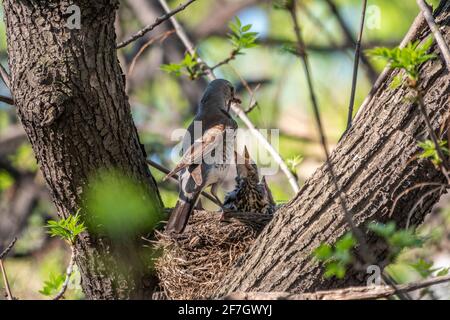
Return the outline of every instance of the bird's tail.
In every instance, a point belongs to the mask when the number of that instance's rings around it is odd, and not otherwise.
[[[169,233],[173,232],[176,233],[182,233],[184,230],[188,222],[190,216],[195,207],[196,201],[197,203],[198,196],[196,196],[192,199],[183,200],[179,199],[177,203],[174,209],[173,209],[166,227],[166,232]]]

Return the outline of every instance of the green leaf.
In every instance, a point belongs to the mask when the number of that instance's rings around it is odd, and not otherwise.
[[[429,37],[422,45],[419,45],[419,41],[417,41],[407,44],[405,48],[400,48],[398,47],[391,49],[380,47],[365,51],[367,54],[375,59],[380,59],[385,61],[389,64],[391,68],[396,68],[405,70],[406,73],[411,80],[418,80],[419,67],[424,63],[432,59],[436,58],[436,54],[427,54],[433,43],[433,38]]]
[[[243,31],[241,32],[247,32],[252,28],[252,24],[248,24],[248,25],[243,26],[241,30]]]
[[[390,237],[395,233],[396,227],[395,222],[390,222],[386,224],[385,224],[373,222],[369,224],[368,228],[377,235],[386,239]]]
[[[437,274],[437,276],[444,276],[448,275],[448,274],[450,270],[450,268],[442,268]]]
[[[352,249],[356,244],[356,240],[353,236],[352,233],[348,233],[336,243],[336,250],[339,251],[344,251],[344,252]]]
[[[51,296],[55,294],[59,291],[63,284],[65,279],[65,275],[63,274],[56,275],[52,274],[50,274],[48,281],[44,281],[44,285],[42,289],[38,292],[46,296]]]
[[[442,160],[439,155],[435,145],[433,141],[429,140],[426,140],[418,143],[418,146],[423,149],[422,153],[419,156],[419,158],[424,159],[428,159],[432,161],[437,166],[441,164]],[[440,148],[445,156],[449,156],[449,150],[447,146],[448,145],[446,140],[440,140],[438,141]]]
[[[428,262],[423,259],[419,259],[417,262],[410,264],[423,278],[425,278],[431,275],[435,270],[432,269],[433,265],[433,263],[432,262]]]
[[[74,244],[77,236],[86,230],[84,223],[80,221],[81,219],[79,211],[74,215],[70,215],[66,218],[61,219],[58,221],[50,220],[47,224],[48,232],[52,238],[57,236],[65,240],[71,244]]]
[[[388,243],[392,246],[401,249],[409,247],[419,247],[423,244],[423,240],[418,237],[410,230],[400,230],[395,233],[388,239]]]
[[[241,21],[238,16],[235,16],[235,21],[237,26],[240,28],[242,27],[242,25]]]
[[[319,260],[322,261],[328,260],[328,259],[332,257],[333,253],[333,250],[331,246],[327,244],[323,244],[314,250],[314,257]]]

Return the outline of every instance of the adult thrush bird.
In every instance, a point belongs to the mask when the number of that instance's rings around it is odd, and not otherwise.
[[[183,150],[186,150],[177,166],[168,174],[167,178],[179,172],[180,188],[178,201],[170,216],[166,229],[167,233],[182,233],[185,228],[202,190],[211,185],[211,193],[220,202],[216,194],[217,188],[226,176],[232,160],[237,124],[230,115],[229,111],[232,103],[240,102],[234,95],[234,89],[230,82],[219,79],[211,82],[206,89],[199,105],[198,111],[193,121],[188,128],[183,141]],[[197,129],[200,123],[202,130],[194,130],[197,125]]]
[[[260,181],[256,164],[251,159],[246,147],[244,153],[244,159],[235,152],[235,159],[239,160],[236,164],[237,171],[236,184],[235,189],[226,195],[223,208],[226,211],[250,212],[254,213],[273,214],[275,210],[275,204],[270,190],[266,182],[265,177]]]

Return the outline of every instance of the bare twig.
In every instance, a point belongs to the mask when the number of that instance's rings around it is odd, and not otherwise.
[[[279,154],[268,141],[260,131],[258,131],[246,114],[237,104],[232,104],[231,108],[236,115],[241,119],[250,131],[251,133],[270,154],[280,167],[282,171],[286,176],[294,192],[298,194],[299,188],[296,178],[292,174],[284,161]],[[192,43],[182,27],[177,21],[174,16],[170,18],[170,19],[176,31],[178,36],[188,51],[192,56],[196,56],[196,52]],[[201,58],[197,56],[197,61],[203,68],[206,77],[211,81],[217,78],[216,77],[213,71]],[[159,2],[166,12],[171,12],[165,0],[159,0]]]
[[[449,187],[449,185],[441,184],[443,183],[431,182],[425,182],[423,183],[419,183],[405,190],[398,195],[395,199],[392,207],[390,211],[389,216],[390,217],[392,216],[395,210],[397,204],[400,199],[408,193],[416,189],[424,187],[433,186],[438,187],[436,186],[443,187]]]
[[[15,104],[13,99],[12,98],[1,95],[0,96],[0,102],[7,103],[5,104],[13,105]]]
[[[365,263],[370,264],[375,262],[368,245],[361,230],[356,225],[348,208],[344,194],[340,187],[331,162],[326,139],[322,123],[319,109],[311,75],[309,62],[307,54],[305,50],[305,44],[302,35],[300,25],[298,21],[296,9],[296,0],[293,0],[287,7],[290,13],[294,25],[294,29],[298,48],[298,54],[302,60],[307,81],[315,119],[317,127],[319,132],[320,140],[326,159],[327,166],[330,173],[331,179],[339,198],[339,201],[344,212],[346,220],[350,227],[353,234],[356,238],[361,248],[360,253]],[[391,278],[383,273],[382,276],[385,281],[395,289],[396,287]],[[404,299],[410,299],[400,292],[398,295]]]
[[[421,10],[424,16],[426,21],[430,28],[435,38],[439,48],[441,52],[445,62],[448,70],[450,71],[450,50],[448,45],[439,29],[439,28],[435,21],[432,13],[427,3],[423,0],[417,0],[417,3]]]
[[[363,102],[354,118],[354,120],[362,114],[364,109],[369,105],[374,97],[374,95],[385,83],[387,78],[391,75],[393,71],[390,66],[386,66],[385,68],[376,81],[365,100]],[[426,22],[421,12],[415,19],[412,25],[405,36],[401,43],[400,42],[399,48],[403,48],[416,37],[418,32],[421,28]]]
[[[335,17],[343,33],[345,38],[349,45],[355,46],[357,42],[354,37],[351,30],[342,16],[337,6],[333,0],[326,0],[326,4],[327,3],[330,10]],[[366,67],[369,78],[373,81],[377,78],[377,73],[373,67],[368,59],[364,55],[360,58]]]
[[[71,255],[70,259],[69,264],[66,270],[65,279],[63,284],[60,290],[52,300],[57,300],[61,299],[64,295],[68,287],[69,281],[70,283],[70,278],[73,272],[73,266],[74,268],[76,250],[74,245],[71,245]]]
[[[258,108],[258,103],[255,97],[256,92],[258,91],[261,85],[262,84],[258,84],[251,92],[250,97],[249,106],[245,111],[246,114],[248,114],[252,112],[257,106]]]
[[[0,270],[2,274],[4,284],[8,300],[14,300],[14,296],[12,294],[9,282],[5,268],[3,262],[3,260],[11,250],[16,242],[18,238],[14,238],[8,246],[0,255]]]
[[[449,172],[450,167],[440,146],[438,138],[435,132],[431,123],[431,121],[427,113],[422,93],[420,89],[416,87],[413,87],[417,94],[417,103],[425,121],[430,135],[433,142],[435,146],[436,151],[438,154],[442,162],[442,165],[446,172]]]
[[[414,205],[408,213],[407,218],[405,229],[409,229],[411,219],[413,214],[418,206],[422,205],[424,200],[429,196],[433,194],[438,191],[441,193],[446,187],[445,185],[438,187],[436,187],[422,195],[415,203]]]
[[[128,39],[118,44],[117,45],[117,49],[123,48],[124,47],[136,40],[142,37],[147,33],[151,31],[156,27],[176,14],[184,10],[196,0],[188,0],[186,3],[181,5],[177,8],[172,11],[167,12],[166,14],[162,16],[157,18],[153,24],[148,25],[133,35]]]
[[[163,166],[151,160],[147,159],[146,162],[151,166],[155,168],[163,173],[168,174],[170,173],[170,170],[169,170]],[[222,206],[222,204],[217,201],[214,197],[207,193],[203,191],[201,193],[202,197],[203,196],[214,203],[215,204],[219,207],[221,208]],[[172,180],[179,182],[178,180],[178,176],[177,174],[173,174],[175,175],[171,176]]]
[[[14,238],[8,246],[0,255],[0,260],[4,259],[9,253],[15,244],[17,240],[17,238]]]
[[[328,29],[324,22],[321,18],[314,15],[305,3],[299,1],[298,5],[301,9],[311,21],[312,23],[320,29],[321,34],[325,35],[330,43],[330,47],[322,47],[309,44],[306,49],[309,51],[320,51],[325,53],[327,52],[339,50],[343,51],[353,62],[354,56],[349,50],[354,48],[354,44],[348,41],[342,44],[336,40],[332,33]],[[365,69],[368,77],[373,84],[376,80],[377,74],[373,67],[368,59],[362,58],[363,66]],[[366,43],[366,47],[381,46],[380,44]]]
[[[168,37],[176,31],[174,30],[170,30],[156,37],[151,38],[149,41],[142,46],[133,58],[128,71],[128,77],[130,77],[134,70],[136,63],[138,59],[143,53],[146,49],[156,41],[159,40],[162,42]]]
[[[293,294],[285,292],[241,292],[233,293],[225,297],[224,300],[363,300],[387,298],[400,292],[402,293],[406,293],[425,288],[450,281],[450,275],[447,275],[402,285],[399,285],[396,292],[392,287],[383,285],[382,286],[353,287],[342,289],[324,291],[320,291],[313,293],[309,293]]]
[[[210,68],[212,70],[214,70],[224,65],[228,64],[235,59],[239,51],[237,50],[233,50],[228,57]]]
[[[358,230],[347,207],[346,201],[339,185],[332,165],[330,159],[330,155],[328,149],[328,144],[323,127],[315,91],[313,84],[308,57],[305,51],[305,46],[301,32],[300,24],[298,22],[296,7],[296,1],[292,1],[290,6],[288,7],[294,26],[295,35],[297,40],[297,46],[298,54],[301,58],[303,65],[306,78],[308,84],[309,92],[317,128],[319,132],[320,140],[326,159],[326,163],[343,210],[352,230],[357,238],[363,238],[362,232]],[[363,239],[361,245],[366,252],[368,248]]]
[[[245,111],[246,114],[249,114],[252,110],[258,106],[258,102],[255,98],[256,90],[257,92],[261,85],[262,84],[258,83],[254,90],[252,90],[248,82],[230,63],[229,65],[230,69],[238,76],[242,84],[250,95],[250,99],[249,106]]]
[[[10,89],[10,77],[8,73],[2,64],[0,64],[0,75],[2,79],[6,86]]]
[[[356,90],[358,75],[359,64],[361,52],[361,46],[364,29],[365,19],[367,4],[367,0],[364,0],[363,3],[361,19],[360,29],[358,37],[356,44],[354,62],[353,71],[352,86],[348,112],[347,129],[348,130],[351,128],[353,116],[354,104],[355,100]]]

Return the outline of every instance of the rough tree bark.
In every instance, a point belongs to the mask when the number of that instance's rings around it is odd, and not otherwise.
[[[147,186],[147,197],[153,200],[158,211],[162,206],[156,185],[145,162],[145,153],[142,148],[131,115],[129,103],[124,88],[124,77],[116,56],[116,40],[114,23],[118,0],[77,0],[73,1],[59,0],[4,0],[4,5],[13,95],[16,103],[18,115],[24,127],[48,186],[59,215],[65,217],[76,212],[80,207],[85,217],[90,215],[83,202],[83,194],[90,175],[101,168],[118,168],[127,175],[140,181]],[[86,233],[79,240],[76,247],[78,252],[76,260],[82,276],[82,287],[88,299],[148,298],[146,291],[149,285],[144,262],[134,255],[139,252],[142,244],[135,241],[118,248],[106,237],[99,237]],[[65,12],[71,4],[78,5],[81,13],[81,29],[68,29],[66,20],[72,15]],[[119,261],[130,262],[125,268]]]
[[[361,227],[374,220],[380,221],[395,220],[400,227],[404,227],[411,207],[431,188],[417,189],[407,194],[398,204],[391,219],[389,215],[394,199],[403,191],[420,182],[443,182],[443,176],[426,160],[419,161],[414,157],[419,151],[417,142],[429,138],[424,121],[417,107],[408,102],[408,91],[403,87],[391,91],[388,86],[397,72],[391,72],[388,78],[374,95],[372,101],[361,111],[352,128],[339,143],[332,155],[331,160],[355,221]],[[242,291],[285,291],[293,293],[310,292],[338,287],[365,284],[366,272],[352,270],[343,281],[323,279],[323,269],[310,254],[324,241],[332,244],[349,229],[326,166],[324,165],[307,181],[297,196],[278,211],[273,219],[246,254],[218,287],[217,296],[223,296],[231,292]],[[441,59],[426,63],[421,69],[422,83],[428,112],[437,133],[449,115],[450,76]],[[446,40],[450,43],[450,1],[442,1],[436,13],[438,22],[442,27]],[[422,205],[415,212],[411,220],[414,225],[419,224],[441,196],[436,193],[425,198]],[[367,238],[382,268],[386,248],[379,240],[368,234]],[[431,34],[426,26],[420,26],[415,37],[422,40]],[[435,47],[433,51],[439,55],[439,50]]]

